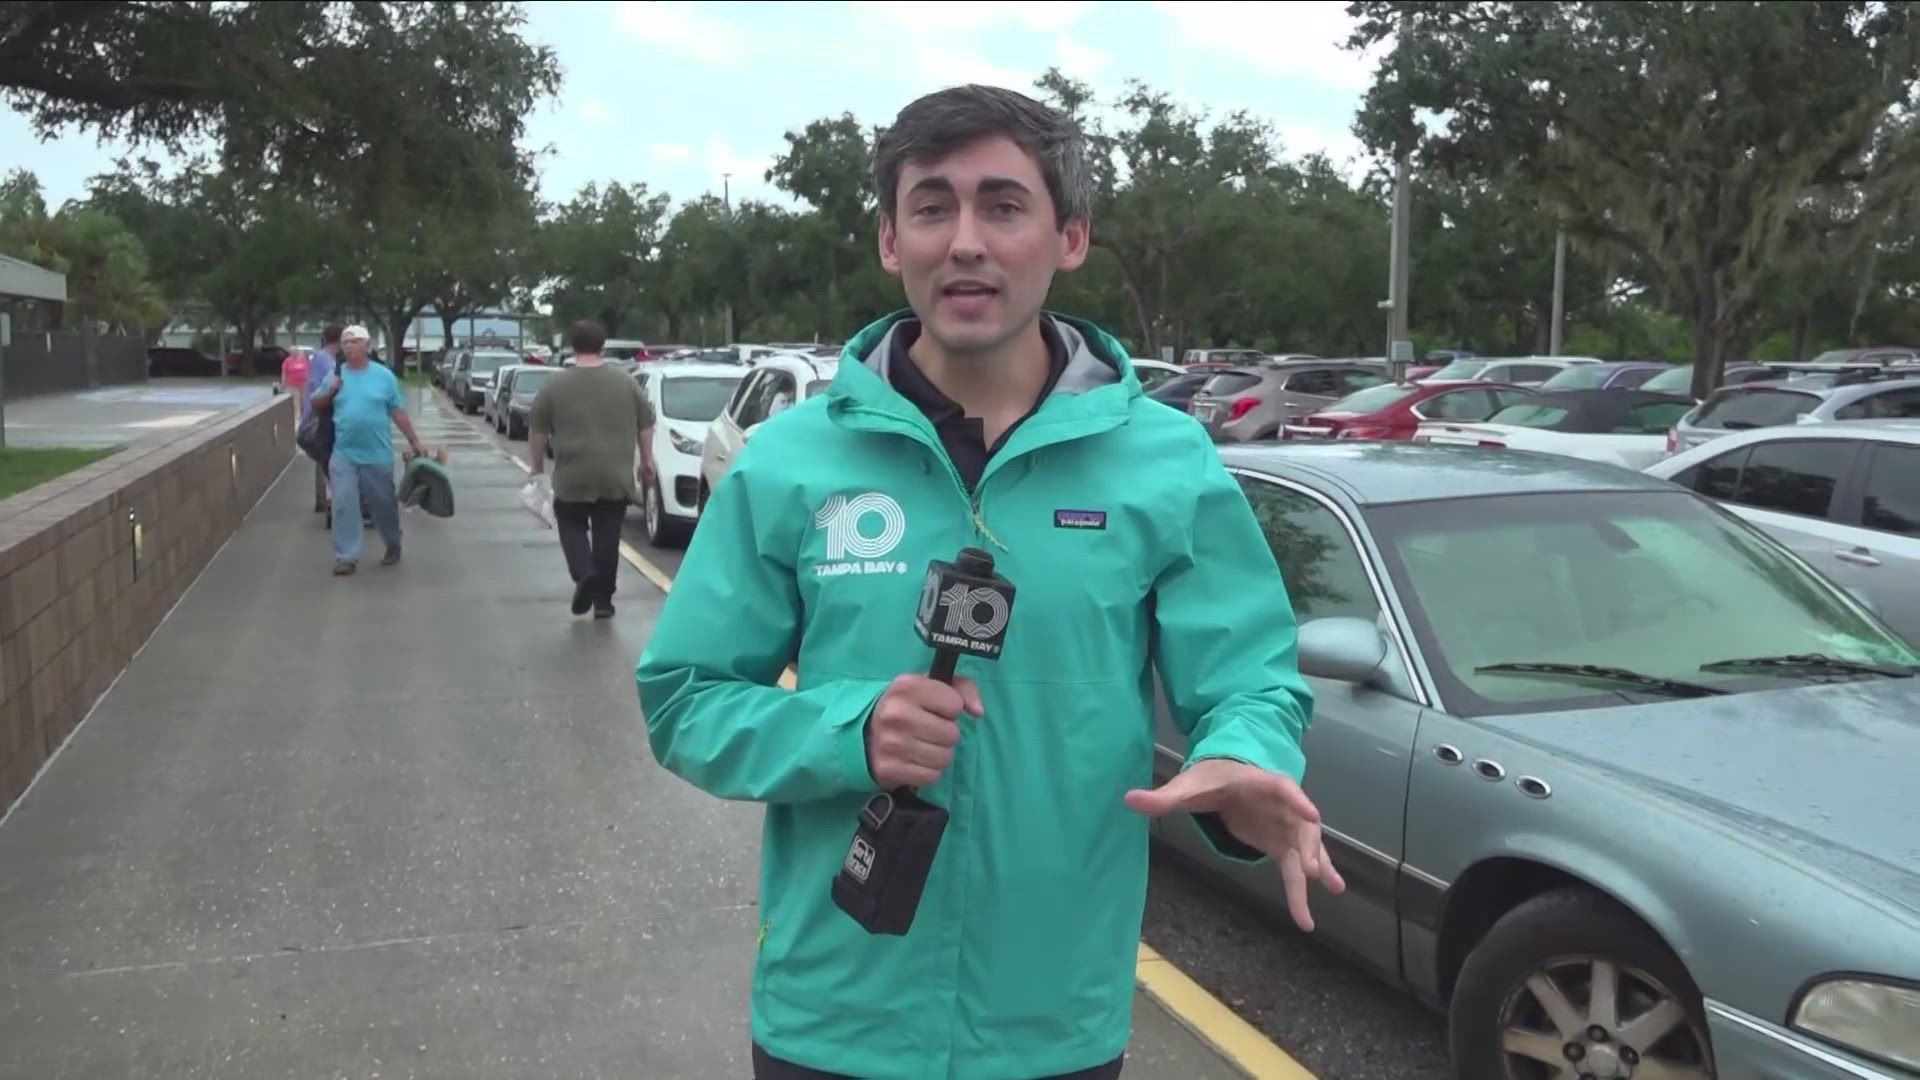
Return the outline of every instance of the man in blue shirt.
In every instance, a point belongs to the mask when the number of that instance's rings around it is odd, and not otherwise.
[[[369,361],[369,335],[364,326],[346,326],[341,336],[342,361],[314,399],[315,406],[332,408],[336,436],[330,463],[331,486],[336,503],[332,523],[336,576],[355,573],[363,541],[363,525],[354,509],[365,506],[387,545],[382,565],[397,565],[401,556],[401,535],[394,477],[393,425],[398,425],[415,456],[423,450],[404,406],[400,382],[390,369]]]
[[[344,326],[335,322],[323,328],[320,347],[311,357],[303,393],[300,422],[304,423],[312,414],[314,397],[330,379],[336,367],[336,358]],[[326,463],[315,460],[315,513],[327,512],[330,497]]]

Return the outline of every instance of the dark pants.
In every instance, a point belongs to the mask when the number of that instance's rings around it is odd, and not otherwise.
[[[856,1080],[856,1078],[811,1069],[773,1058],[756,1043],[752,1046],[753,1080]],[[1111,1062],[1088,1069],[1046,1078],[1039,1080],[1115,1080],[1120,1076],[1124,1060],[1123,1056]]]
[[[315,460],[314,465],[314,480],[315,510],[318,512],[325,509],[329,499],[327,483],[328,464]]]
[[[609,599],[614,595],[619,559],[619,544],[628,501],[624,499],[573,502],[556,499],[553,504],[557,529],[570,574],[576,585],[593,579],[592,597]]]

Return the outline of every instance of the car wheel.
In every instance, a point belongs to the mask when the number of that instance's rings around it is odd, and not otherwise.
[[[1569,888],[1548,893],[1521,904],[1498,921],[1463,963],[1449,1006],[1450,1042],[1458,1080],[1547,1080],[1564,1076],[1609,1077],[1659,1076],[1668,1080],[1714,1080],[1711,1045],[1700,995],[1684,965],[1651,929],[1619,904],[1587,888]]]
[[[680,540],[682,531],[664,512],[663,498],[658,483],[648,485],[643,495],[643,519],[645,531],[649,544],[658,547],[671,546]]]

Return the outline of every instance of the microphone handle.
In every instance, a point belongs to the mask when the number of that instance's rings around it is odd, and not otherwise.
[[[929,675],[933,679],[951,685],[953,681],[957,658],[957,649],[937,648],[935,652]]]
[[[928,676],[938,681],[951,685],[953,680],[958,652],[952,649],[936,648]],[[916,789],[911,786],[904,785],[894,789],[895,794],[913,795]]]

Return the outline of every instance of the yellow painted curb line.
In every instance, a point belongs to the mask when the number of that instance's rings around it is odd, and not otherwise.
[[[1314,1076],[1286,1052],[1143,941],[1137,951],[1136,984],[1198,1038],[1253,1080],[1315,1080]],[[671,591],[672,578],[624,540],[620,544],[621,557],[664,593]],[[778,684],[790,690],[796,688],[795,673],[791,666],[784,671]],[[531,467],[512,454],[501,452],[527,473]]]
[[[1136,983],[1175,1018],[1229,1062],[1256,1080],[1314,1080],[1314,1076],[1271,1040],[1194,981],[1170,961],[1142,941],[1139,948],[1136,970]]]

